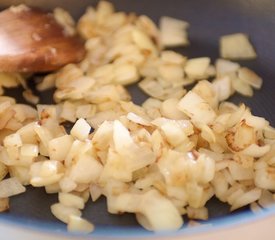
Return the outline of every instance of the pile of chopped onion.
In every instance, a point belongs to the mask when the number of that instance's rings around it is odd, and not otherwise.
[[[163,49],[166,47],[188,45],[187,31],[188,23],[169,17],[162,17],[159,30],[150,18],[122,12],[115,12],[113,5],[105,1],[101,1],[96,8],[89,7],[76,25],[67,12],[58,8],[54,13],[60,24],[67,26],[67,31],[72,34],[77,30],[86,41],[87,56],[80,64],[68,64],[62,69],[45,77],[43,81],[36,86],[40,91],[56,86],[54,95],[55,105],[37,105],[37,110],[27,105],[17,104],[13,98],[0,96],[0,212],[9,209],[8,198],[26,191],[25,186],[44,187],[48,194],[58,193],[58,203],[51,205],[51,212],[58,219],[67,224],[69,231],[87,233],[94,231],[94,225],[82,217],[82,212],[88,199],[95,201],[103,195],[107,200],[108,212],[112,214],[134,213],[138,222],[145,228],[152,231],[176,230],[182,227],[184,214],[190,219],[203,220],[208,219],[207,201],[215,196],[221,201],[229,204],[232,211],[247,205],[255,212],[274,204],[275,178],[275,131],[264,118],[253,115],[250,109],[243,104],[238,105],[225,101],[236,92],[251,97],[254,89],[261,89],[262,79],[253,71],[229,60],[219,59],[212,65],[209,56],[190,59],[174,51]],[[134,104],[125,86],[136,83],[149,97],[141,106]],[[232,45],[236,38],[244,44],[249,41],[238,35],[222,38],[222,46],[226,45],[226,50],[222,51],[223,57],[245,57],[240,53],[229,54],[228,44]],[[17,74],[1,74],[0,75],[0,87],[16,87],[23,77]],[[62,124],[67,121],[75,123],[70,132],[66,132]],[[29,92],[25,92],[25,96],[34,104],[39,100]],[[193,83],[194,87],[189,92],[184,87]]]

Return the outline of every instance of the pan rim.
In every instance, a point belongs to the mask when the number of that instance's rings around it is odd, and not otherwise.
[[[179,231],[161,232],[156,233],[145,230],[139,226],[135,227],[123,227],[117,226],[115,227],[107,225],[96,225],[93,233],[87,235],[71,233],[66,230],[66,225],[61,223],[50,222],[35,219],[31,219],[28,217],[5,215],[0,214],[0,224],[5,225],[12,226],[19,229],[19,228],[33,232],[38,232],[47,235],[51,235],[63,237],[81,237],[81,239],[88,239],[91,237],[102,239],[124,239],[135,238],[158,239],[164,237],[178,237],[202,234],[219,230],[231,228],[236,226],[243,225],[267,218],[270,216],[275,215],[275,206],[266,209],[261,212],[257,213],[253,213],[249,211],[246,211],[231,215],[224,216],[207,221],[199,226],[187,228],[185,224]]]

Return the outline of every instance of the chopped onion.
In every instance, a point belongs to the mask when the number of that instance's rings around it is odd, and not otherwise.
[[[93,232],[94,228],[94,225],[88,221],[78,216],[72,215],[69,218],[68,224],[67,228],[69,232],[78,232],[82,234],[89,233]]]
[[[187,28],[190,26],[187,22],[177,19],[165,16],[160,19],[160,36],[161,44],[166,47],[184,46],[189,44],[189,42],[187,36]]]
[[[262,78],[257,75],[256,73],[249,69],[244,67],[243,67],[238,70],[238,75],[239,79],[247,83],[253,87],[257,89],[260,89],[262,86],[263,82]]]
[[[68,207],[60,203],[56,203],[51,206],[51,211],[54,216],[61,221],[65,223],[69,223],[70,216],[76,216],[80,217],[81,215],[81,211],[76,208],[72,207]]]
[[[0,198],[5,198],[20,194],[26,191],[26,188],[19,182],[17,178],[9,178],[2,180],[0,183]]]
[[[225,35],[227,36],[222,36],[220,40],[220,53],[223,58],[234,59],[253,59],[257,57],[256,53],[253,47],[249,41],[248,36],[242,33],[235,33],[237,34]]]
[[[71,135],[80,140],[84,140],[88,138],[89,132],[90,134],[91,128],[90,126],[84,119],[80,118],[82,119],[78,119],[76,123],[74,125],[70,132],[71,134]]]

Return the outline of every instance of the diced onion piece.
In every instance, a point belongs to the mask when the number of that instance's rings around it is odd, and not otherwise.
[[[133,40],[136,45],[142,50],[149,50],[151,54],[157,55],[157,50],[155,45],[154,45],[152,41],[149,37],[148,35],[147,35],[143,32],[137,29],[135,29],[132,33]]]
[[[183,225],[183,220],[178,211],[171,201],[166,198],[156,191],[152,190],[145,194],[142,198],[142,204],[140,204],[140,208],[139,213],[136,214],[137,221],[145,228],[149,230],[160,231],[169,231],[178,229]]]
[[[89,118],[93,116],[96,112],[96,106],[91,104],[87,104],[83,105],[77,106],[76,113],[75,113],[77,118]]]
[[[5,128],[9,121],[14,117],[15,113],[15,112],[12,108],[8,108],[7,110],[1,113],[0,118],[0,128],[1,130]]]
[[[50,159],[53,160],[61,161],[65,160],[66,157],[73,143],[73,139],[71,135],[66,135],[50,140],[49,143],[48,150]]]
[[[177,146],[184,142],[184,139],[185,141],[187,137],[183,130],[174,122],[167,122],[161,126],[161,128],[163,132],[164,133],[167,140],[172,146]]]
[[[215,192],[215,194],[219,200],[223,201],[221,202],[226,202],[227,192],[229,185],[223,173],[219,171],[215,173],[215,176],[212,182]]]
[[[255,129],[244,122],[242,122],[239,124],[234,128],[228,131],[227,135],[224,137],[226,137],[226,141],[230,149],[235,152],[239,152],[242,151],[251,145],[255,143],[256,139]]]
[[[153,109],[159,110],[161,106],[162,102],[160,100],[152,98],[148,98],[142,105],[142,106],[147,112],[148,115],[150,110],[151,111]]]
[[[239,164],[235,162],[231,161],[228,165],[229,170],[233,179],[237,181],[243,180],[247,180],[255,178],[254,177],[254,173],[253,168],[245,168],[243,167]]]
[[[213,122],[216,117],[216,115],[215,111],[211,108],[209,104],[197,94],[192,91],[189,91],[180,101],[178,104],[178,109],[183,112],[195,121],[200,122],[207,124]]]
[[[135,143],[128,130],[125,126],[118,121],[115,121],[114,126],[114,130],[113,139],[116,151],[119,155],[117,160],[121,159],[121,167],[123,167],[129,170],[128,174],[132,176],[132,172],[137,171],[135,170],[141,169],[151,164],[155,161],[155,156],[151,150],[151,149],[145,146],[141,147],[136,144]],[[117,170],[115,163],[112,167],[112,165],[109,167],[113,168],[113,171],[118,171],[119,170],[119,166],[117,166]],[[113,162],[116,162],[116,159],[113,159]],[[117,164],[119,165],[120,163]],[[123,165],[124,162],[124,167]]]
[[[107,149],[112,139],[113,129],[113,122],[105,121],[100,126],[95,132],[93,136],[92,141],[95,147],[101,150]]]
[[[145,126],[149,126],[151,125],[149,121],[141,117],[134,113],[130,112],[127,114],[127,118],[133,122],[134,122],[141,125]]]
[[[178,65],[183,66],[186,61],[186,58],[180,54],[174,51],[165,50],[167,51],[162,51],[161,54],[161,60],[165,63],[174,64]]]
[[[110,17],[114,12],[115,11],[114,6],[113,4],[107,1],[100,1],[97,6],[96,16],[96,20],[99,25],[104,23],[106,22],[106,18]]]
[[[22,104],[17,104],[13,106],[12,107],[15,112],[14,118],[20,122],[23,122],[27,120],[36,120],[37,118],[37,111],[32,107],[28,105]]]
[[[65,101],[62,106],[62,110],[60,114],[60,118],[71,122],[75,122],[76,120],[76,106],[70,102],[69,101]]]
[[[257,55],[253,47],[249,41],[248,36],[245,34],[241,33],[237,33],[237,34],[226,35],[221,37],[220,40],[220,51],[221,57],[229,59],[253,59],[257,57]]]
[[[261,206],[258,206],[260,205],[256,203],[258,202],[254,202],[250,204],[250,209],[253,213],[258,214],[256,213],[261,213],[263,210]]]
[[[255,185],[260,188],[274,191],[275,189],[275,181],[274,170],[273,168],[267,169],[265,167],[263,168],[257,169],[255,172]],[[271,171],[268,171],[269,170]]]
[[[32,91],[28,89],[28,90],[23,91],[23,94],[22,94],[25,100],[29,102],[30,103],[34,104],[38,104],[40,100],[38,96],[34,95]]]
[[[210,64],[210,58],[206,57],[200,57],[202,58],[197,58],[189,59],[186,64],[184,69],[186,73],[189,78],[198,79],[204,78],[206,76],[206,72]]]
[[[220,102],[225,100],[229,98],[231,95],[232,90],[232,86],[231,79],[227,76],[214,80],[212,84],[218,96],[218,99]]]
[[[14,161],[15,166],[17,161],[18,163],[19,155],[19,148],[15,147],[8,147],[4,149],[7,151],[8,157],[11,161]]]
[[[74,140],[74,141],[65,159],[65,166],[71,166],[73,162],[73,160],[77,158],[77,156],[79,156],[85,154],[90,148],[91,150],[91,141],[87,140],[86,141]],[[81,154],[78,153],[81,152]]]
[[[0,96],[0,104],[5,103],[3,102],[8,102],[10,107],[11,104],[12,105],[16,104],[16,102],[15,98],[7,96]]]
[[[244,194],[244,190],[240,187],[242,186],[236,185],[234,182],[233,185],[228,191],[227,202],[231,205]]]
[[[112,110],[108,110],[106,111],[96,113],[93,117],[92,117],[88,119],[87,120],[91,126],[92,127],[95,129],[99,128],[103,122],[104,123],[106,121],[112,121],[118,118],[121,114]]]
[[[246,148],[242,151],[243,154],[257,158],[264,156],[265,154],[269,152],[271,148],[270,145],[260,146],[259,146],[256,144],[252,144]]]
[[[37,145],[33,144],[24,144],[20,149],[20,155],[26,157],[37,157],[39,153],[39,150]]]
[[[20,83],[20,80],[19,79],[23,77],[17,73],[9,73],[1,72],[0,75],[0,85],[7,88],[17,87]]]
[[[45,160],[47,161],[36,162],[31,165],[30,172],[31,178],[30,182],[33,186],[38,187],[49,185],[56,183],[61,179],[64,173],[63,172],[63,166],[59,161],[49,160]]]
[[[238,70],[238,75],[239,79],[247,83],[254,88],[259,89],[262,87],[263,82],[262,78],[257,75],[256,73],[249,69],[245,67],[243,67]]]
[[[180,111],[177,107],[177,105],[179,101],[177,98],[170,98],[161,103],[162,104],[160,110],[162,115],[167,118],[178,120],[181,119],[186,119],[187,117],[187,115]]]
[[[245,117],[245,120],[248,125],[253,127],[258,130],[266,129],[268,127],[269,123],[264,118],[251,115],[252,114],[247,114],[249,115]]]
[[[8,130],[15,131],[21,128],[22,126],[23,128],[23,124],[18,121],[19,120],[14,119],[10,119],[6,125],[5,128]]]
[[[215,66],[211,65],[207,68],[205,75],[206,75],[206,78],[215,77],[216,75],[216,70]]]
[[[69,232],[77,232],[83,234],[87,234],[93,232],[94,228],[94,225],[90,222],[78,216],[72,215],[69,218],[67,228]]]
[[[88,124],[86,120],[81,118],[82,119],[78,119],[76,123],[74,125],[70,132],[72,136],[73,136],[78,139],[83,141],[83,140],[87,139],[91,130],[91,128],[89,124]]]
[[[164,90],[162,86],[156,80],[149,78],[145,78],[145,79],[140,82],[139,82],[138,86],[147,94],[152,97],[160,99],[163,95],[164,94]]]
[[[58,195],[59,202],[65,206],[69,207],[73,207],[79,209],[83,209],[84,207],[84,202],[83,198],[80,197],[76,195],[69,193],[64,193],[60,192]]]
[[[136,22],[136,24],[138,27],[138,28],[142,29],[145,33],[158,41],[159,35],[159,30],[156,25],[152,19],[145,15],[140,15],[142,16],[139,16]],[[158,44],[159,43],[155,44],[158,45]]]
[[[26,188],[19,182],[17,178],[13,177],[11,178],[5,179],[0,182],[0,198],[5,198],[20,194],[26,191]]]
[[[164,88],[172,83],[176,84],[181,82],[184,81],[184,72],[182,68],[182,66],[174,64],[167,63],[161,63],[163,64],[159,64],[158,68],[160,79],[159,77],[159,82]]]
[[[22,141],[20,135],[17,133],[13,133],[15,134],[12,134],[8,136],[4,139],[4,143],[3,141],[5,147],[21,147],[22,145]]]
[[[60,24],[63,28],[67,36],[72,36],[74,35],[76,30],[75,29],[75,24],[74,20],[70,14],[65,10],[61,8],[58,7],[54,9],[53,13],[54,17],[58,24]]]
[[[200,154],[197,160],[197,163],[196,170],[193,169],[193,171],[197,171],[200,172],[200,176],[198,180],[198,182],[202,183],[206,183],[211,181],[212,180],[213,180],[215,173],[215,164],[214,160],[210,157],[204,154]]]
[[[101,173],[103,168],[101,164],[91,156],[87,154],[81,154],[77,159],[76,163],[72,166],[70,174],[71,179],[76,182],[79,183],[87,183],[96,182],[99,177]]]
[[[102,188],[95,184],[91,184],[90,187],[90,195],[92,199],[93,203],[94,202],[102,195]]]
[[[47,148],[48,146],[49,141],[53,138],[53,135],[51,134],[55,134],[54,133],[50,131],[50,130],[45,127],[38,124],[37,123],[34,127],[34,130],[38,136],[38,139],[39,137],[41,143]]]
[[[275,199],[273,198],[273,194],[269,191],[263,190],[260,198],[258,201],[259,205],[264,208],[269,208],[273,207],[275,203]]]
[[[114,120],[114,126],[113,140],[115,145],[115,149],[118,153],[122,153],[126,150],[124,149],[134,144],[133,139],[132,139],[129,131],[128,130],[120,121],[116,120],[115,122]]]
[[[173,97],[179,99],[183,97],[186,93],[187,92],[183,87],[179,86],[175,87],[169,87],[164,89],[164,92],[162,96],[158,98],[161,100],[165,100]]]
[[[81,215],[81,211],[76,208],[72,207],[69,207],[64,205],[60,203],[56,203],[51,206],[51,211],[54,216],[61,221],[65,223],[69,223],[69,220],[70,216],[76,216],[80,217]]]
[[[152,122],[152,123],[160,128],[164,125],[168,123],[170,123],[174,125],[176,125],[181,129],[182,129],[187,136],[192,135],[194,132],[193,125],[190,120],[177,120],[162,118],[158,118],[153,121]]]
[[[245,82],[241,81],[239,78],[236,78],[232,79],[232,85],[235,90],[239,93],[243,95],[248,97],[252,97],[253,95],[253,90],[251,86]]]
[[[50,160],[48,161],[44,161],[41,166],[40,171],[41,178],[42,177],[48,177],[52,175],[57,173],[59,167],[60,168],[62,165],[55,161]]]
[[[7,150],[9,149],[3,148],[1,149],[0,150],[0,158],[2,163],[8,166],[16,165],[17,163],[18,162],[14,159],[17,157],[18,150],[17,148],[13,149],[15,148],[9,148],[10,151]],[[13,158],[11,158],[12,155]],[[9,156],[10,154],[11,156]]]
[[[115,67],[114,71],[115,77],[114,75],[115,82],[123,85],[127,85],[132,84],[138,81],[139,79],[139,75],[136,66],[132,64],[120,64],[116,66]]]
[[[130,182],[132,179],[132,171],[131,167],[133,166],[132,161],[129,161],[129,164],[127,164],[127,160],[114,151],[109,151],[107,156],[106,163],[103,169],[102,173],[100,177],[100,183],[108,183],[108,179],[112,178],[118,181],[125,182]],[[131,149],[132,150],[127,150],[129,151],[133,150]]]
[[[275,139],[275,128],[271,127],[272,126],[268,126],[264,128],[264,136],[267,138],[271,139]]]
[[[198,95],[202,98],[214,109],[216,109],[218,106],[218,94],[215,90],[213,86],[209,81],[205,80],[201,80],[193,87],[192,92],[196,93]]]
[[[59,193],[61,190],[60,185],[59,183],[55,183],[50,185],[45,186],[45,189],[46,193],[51,194]]]
[[[129,181],[132,177],[132,173],[137,170],[145,167],[151,164],[155,161],[155,156],[149,148],[145,146],[141,147],[136,144],[135,143],[128,130],[120,121],[116,120],[114,123],[114,134],[113,132],[114,150],[116,151],[108,151],[108,159],[103,171],[103,176],[100,177],[104,180],[108,177],[112,177],[118,180]]]
[[[90,194],[89,188],[83,187],[86,189],[80,193],[79,196],[83,199],[84,203],[87,203],[90,198],[91,195]],[[79,188],[78,190],[80,190]]]
[[[62,191],[63,192],[70,192],[74,190],[77,186],[77,184],[69,177],[66,176],[62,178],[59,182],[60,188]]]
[[[30,177],[29,170],[29,166],[13,166],[9,167],[9,172],[11,177],[17,178],[20,183],[24,185],[29,185],[30,183]]]
[[[68,83],[64,88],[64,89],[57,90],[54,95],[56,99],[73,99],[77,100],[78,99],[82,99],[85,94],[85,92],[89,91],[93,86],[95,84],[95,80],[91,77],[84,76],[71,80],[73,81],[68,82]]]
[[[189,44],[187,33],[187,27],[188,29],[189,25],[187,22],[177,19],[165,16],[160,18],[160,38],[161,44],[165,47],[169,47],[184,46]]]
[[[262,191],[261,189],[257,188],[255,188],[243,194],[234,201],[230,209],[232,211],[233,211],[244,206],[256,201],[260,198]]]
[[[50,74],[45,77],[44,77],[40,83],[36,85],[36,89],[40,91],[44,91],[55,87],[55,81],[56,79],[55,74]]]
[[[223,76],[228,74],[237,72],[240,67],[240,65],[239,64],[228,60],[222,59],[218,59],[215,64],[218,77],[219,76]]]
[[[1,103],[0,104],[0,111],[1,115],[3,113],[5,113],[5,111],[9,110],[11,106],[12,106],[10,101],[7,100]]]
[[[215,143],[216,141],[216,137],[213,131],[208,125],[199,123],[200,122],[194,122],[194,124],[197,128],[201,130],[201,137],[207,141],[209,143]]]

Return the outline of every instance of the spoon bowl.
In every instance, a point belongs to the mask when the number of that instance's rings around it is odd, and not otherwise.
[[[75,63],[81,61],[85,55],[85,51],[82,39],[78,36],[69,34],[55,19],[53,14],[42,11],[42,10],[31,8],[22,5],[18,7],[12,7],[1,12],[0,15],[0,71],[5,72],[44,72],[56,70],[69,63]]]

